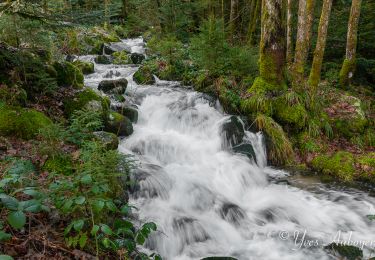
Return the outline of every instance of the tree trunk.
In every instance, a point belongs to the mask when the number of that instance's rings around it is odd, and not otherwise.
[[[122,0],[122,17],[125,21],[127,19],[128,13],[128,0]]]
[[[231,0],[230,16],[229,25],[229,34],[230,38],[232,41],[236,38],[236,34],[238,17],[238,0]]]
[[[355,58],[356,54],[357,38],[358,25],[359,21],[361,4],[361,0],[352,0],[352,4],[350,14],[348,25],[347,39],[346,50],[346,54],[345,59],[342,66],[339,77],[339,82],[342,87],[347,87],[350,83],[355,71],[355,62],[356,62]]]
[[[258,19],[262,0],[253,0],[253,2],[255,5],[254,9],[253,7],[252,9],[249,26],[248,35],[248,41],[249,45],[253,45],[253,40],[256,27]]]
[[[261,32],[259,67],[260,75],[254,82],[252,89],[255,91],[273,90],[285,87],[284,77],[285,55],[285,31],[284,24],[282,21],[282,12],[283,0],[262,0]]]
[[[304,67],[306,63],[311,42],[312,29],[314,10],[315,0],[299,0],[298,23],[297,33],[297,37],[295,50],[294,65],[293,63],[294,80],[296,85],[300,86],[303,80],[304,72]]]
[[[326,44],[327,32],[329,21],[330,14],[331,12],[332,0],[324,0],[320,18],[318,32],[317,41],[314,53],[314,56],[309,78],[309,86],[314,94],[316,90],[320,81],[321,71],[325,48]]]
[[[293,54],[292,34],[292,0],[287,0],[287,51],[286,56],[287,64],[290,65],[292,64]]]

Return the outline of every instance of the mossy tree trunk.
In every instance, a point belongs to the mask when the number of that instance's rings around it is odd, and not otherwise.
[[[352,4],[350,14],[348,25],[347,39],[346,50],[346,54],[345,59],[342,66],[339,77],[339,82],[342,87],[347,87],[350,83],[355,71],[355,61],[357,42],[357,36],[358,26],[360,14],[361,2],[363,0],[352,0]]]
[[[293,68],[294,76],[294,80],[296,85],[301,86],[303,81],[304,73],[304,69],[308,55],[309,50],[310,48],[312,32],[312,28],[314,17],[314,12],[315,0],[299,0],[298,22],[296,46],[295,49],[295,54]]]
[[[247,37],[249,46],[254,44],[254,35],[260,12],[261,4],[262,0],[253,0],[252,3],[251,13],[248,30],[248,35]]]
[[[322,63],[325,49],[327,36],[327,32],[331,10],[332,4],[332,0],[324,0],[322,8],[318,31],[317,41],[314,53],[314,56],[312,66],[309,77],[309,86],[314,94],[316,90],[320,81]]]
[[[292,63],[293,55],[292,33],[292,0],[287,0],[287,51],[286,56],[287,64],[289,65]]]
[[[265,90],[272,90],[279,89],[285,86],[284,77],[285,55],[285,31],[284,24],[282,21],[282,12],[283,0],[263,0],[262,5],[261,31],[260,52],[259,64],[260,76],[255,80],[252,88],[261,88]]]
[[[231,0],[230,14],[229,25],[229,36],[231,40],[231,41],[235,41],[236,37],[237,24],[238,18],[238,4],[239,6],[238,0]]]

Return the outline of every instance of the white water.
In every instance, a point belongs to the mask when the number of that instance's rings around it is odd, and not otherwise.
[[[153,234],[147,242],[146,247],[159,253],[165,259],[198,259],[209,256],[231,256],[240,259],[332,259],[322,248],[334,240],[341,231],[340,240],[347,239],[352,231],[350,241],[374,241],[369,247],[375,248],[375,222],[371,223],[365,216],[374,213],[375,200],[362,191],[330,189],[319,183],[311,183],[305,190],[285,184],[276,184],[275,179],[288,177],[287,172],[267,167],[262,135],[246,132],[246,140],[253,145],[257,158],[257,163],[242,155],[234,153],[225,144],[221,129],[223,124],[230,117],[222,112],[218,104],[213,104],[201,94],[194,91],[178,87],[176,82],[158,81],[154,86],[137,86],[132,80],[132,75],[137,68],[132,66],[96,65],[96,73],[86,77],[86,84],[95,88],[110,70],[120,73],[111,78],[126,77],[129,81],[127,99],[138,105],[139,121],[134,126],[134,134],[122,141],[119,148],[121,152],[133,154],[138,161],[138,168],[133,174],[136,182],[129,202],[138,208],[138,217],[142,223],[152,221],[157,223],[159,231]],[[313,240],[312,246],[304,245],[300,246],[304,230],[308,231],[304,241]],[[144,52],[140,47],[139,40],[132,40],[125,43],[138,45],[133,51]]]

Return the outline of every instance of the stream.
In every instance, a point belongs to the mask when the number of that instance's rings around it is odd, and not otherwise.
[[[95,73],[85,76],[85,84],[97,91],[98,83],[105,79],[126,78],[129,82],[125,96],[128,102],[137,107],[139,118],[132,135],[121,139],[118,151],[135,156],[137,167],[131,176],[134,181],[129,203],[139,209],[135,212],[140,222],[155,222],[159,228],[147,241],[143,250],[158,253],[165,259],[175,260],[190,259],[199,259],[210,256],[229,256],[241,259],[291,260],[296,259],[337,259],[323,248],[332,242],[345,243],[364,248],[365,257],[375,256],[370,250],[375,250],[375,221],[371,221],[365,216],[375,214],[375,198],[363,191],[349,188],[327,186],[314,178],[298,178],[285,171],[267,165],[264,139],[261,133],[253,133],[244,129],[245,124],[238,118],[224,113],[218,101],[175,82],[157,80],[154,85],[138,86],[131,77],[139,69],[137,65],[110,65],[95,64]],[[144,53],[144,44],[142,38],[124,40],[117,45],[135,52]],[[233,148],[239,141],[243,147],[252,147],[255,155],[236,152]],[[82,60],[92,61],[94,56],[81,56]],[[241,140],[237,140],[238,135],[233,133],[233,128],[235,133],[242,132]]]

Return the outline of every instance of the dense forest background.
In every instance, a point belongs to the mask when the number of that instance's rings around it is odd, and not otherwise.
[[[0,4],[0,176],[1,222],[0,229],[1,250],[4,258],[39,255],[43,257],[75,257],[119,259],[161,259],[157,254],[146,255],[137,249],[156,228],[154,223],[137,223],[132,216],[132,208],[127,202],[128,175],[134,166],[132,159],[117,152],[119,128],[127,135],[132,133],[131,122],[135,112],[131,108],[114,112],[109,100],[84,87],[84,75],[94,72],[94,64],[76,60],[77,55],[96,54],[95,63],[140,64],[140,68],[133,76],[138,85],[155,83],[154,75],[161,79],[181,81],[185,85],[219,99],[226,112],[241,115],[251,130],[262,131],[265,135],[269,164],[319,173],[325,181],[336,181],[347,184],[359,181],[373,185],[375,181],[375,105],[375,0],[121,0],[2,0]],[[109,48],[111,43],[141,35],[147,43],[147,57],[134,56],[126,51],[116,51]],[[122,95],[113,95],[120,101],[124,101]]]

